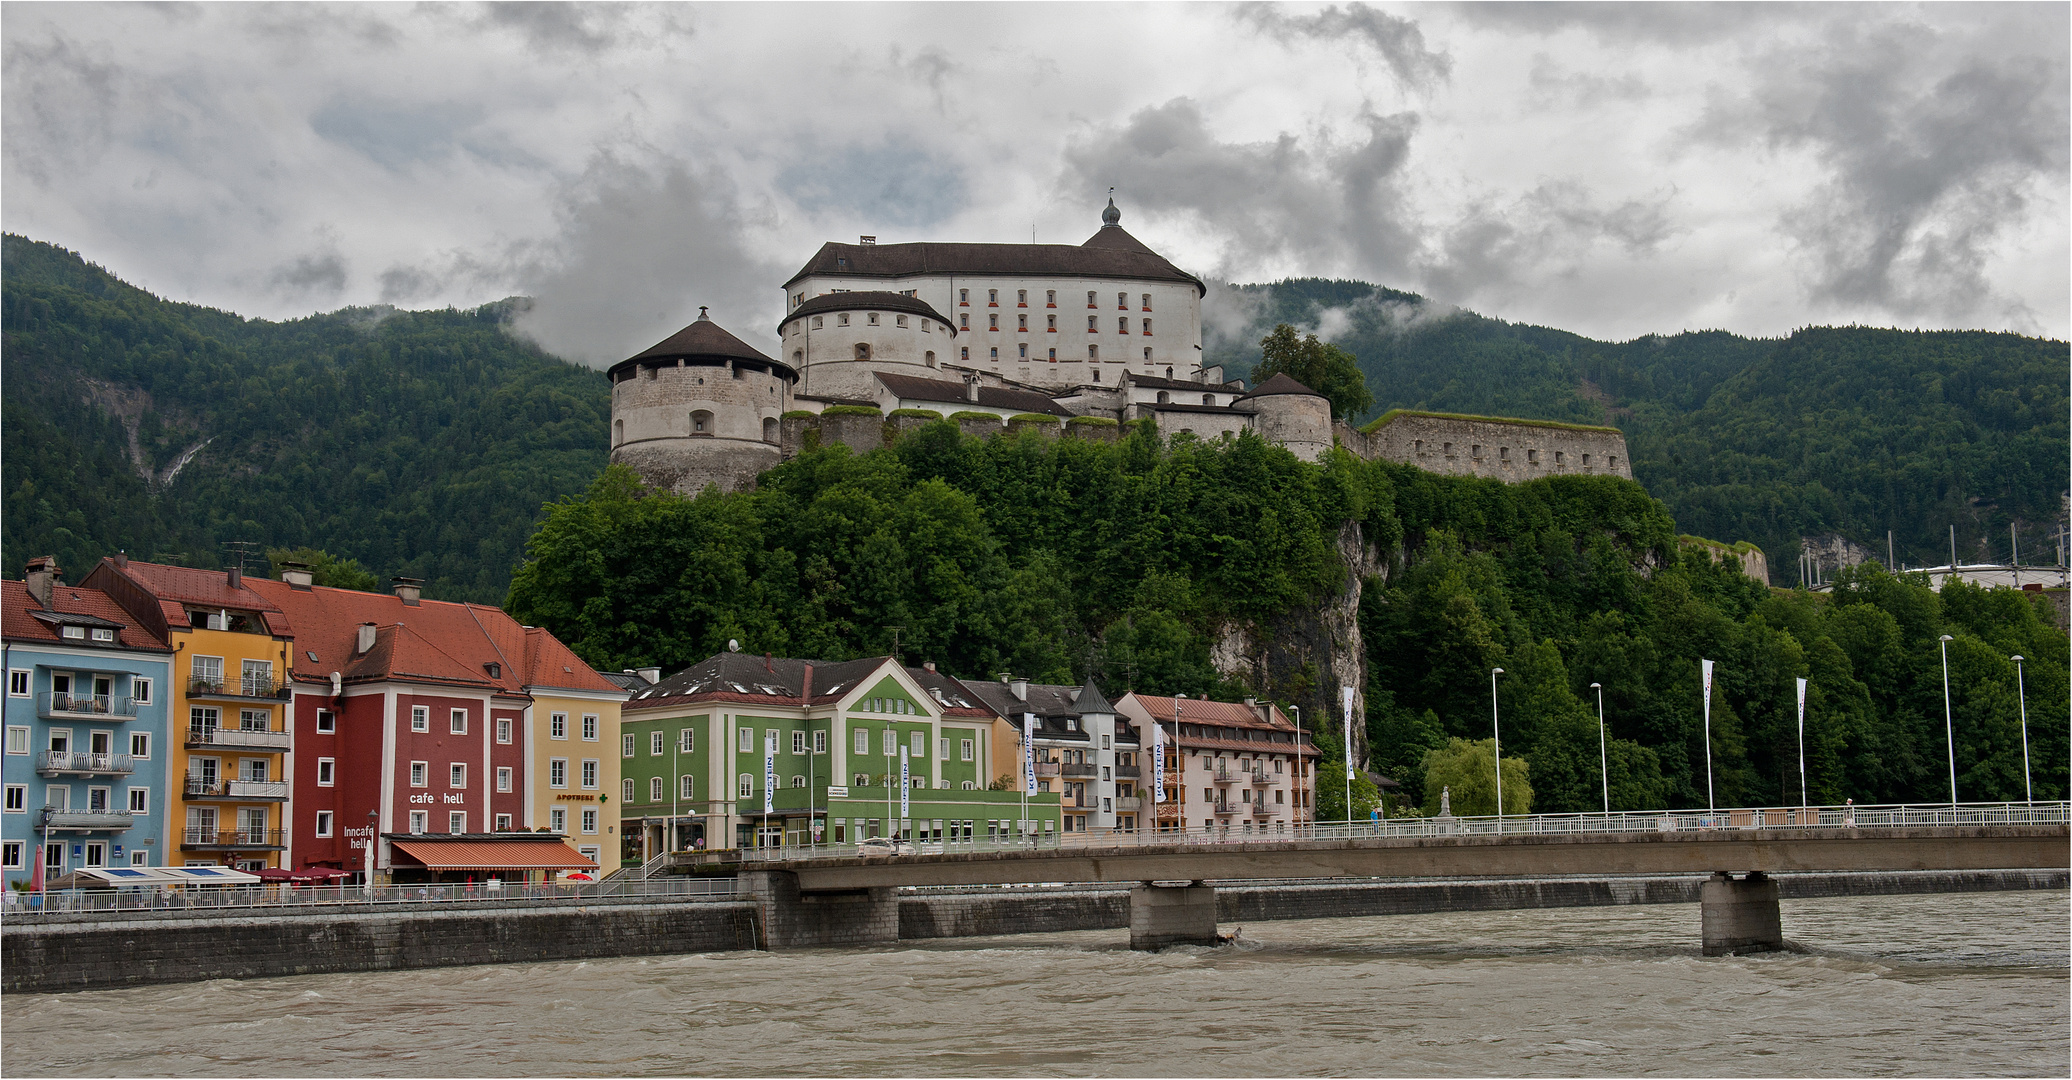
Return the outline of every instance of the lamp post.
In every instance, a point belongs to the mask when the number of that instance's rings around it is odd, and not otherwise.
[[[1171,744],[1174,764],[1173,772],[1175,791],[1175,841],[1179,842],[1180,834],[1184,832],[1184,814],[1181,802],[1185,787],[1181,774],[1184,758],[1180,751],[1180,744],[1182,704],[1187,695],[1177,692],[1174,697],[1173,736]]]
[[[1607,819],[1609,813],[1608,790],[1608,761],[1603,710],[1602,687],[1600,683],[1593,682],[1589,687],[1596,691],[1600,729],[1600,757],[1604,812]]]
[[[1943,695],[1945,699],[1946,725],[1946,737],[1952,808],[1954,821],[1957,802],[1957,789],[1954,762],[1954,744],[1953,723],[1949,689],[1949,681],[1947,661],[1947,645],[1954,637],[1946,634],[1939,637],[1943,676]]]
[[[1301,741],[1300,706],[1290,705],[1294,720],[1295,729],[1295,768],[1297,804],[1294,810],[1294,823],[1299,831],[1301,806],[1299,801],[1300,781],[1303,777],[1305,759],[1301,752]]]
[[[1504,668],[1492,668],[1491,678],[1493,749],[1495,761],[1496,801],[1497,831],[1501,835],[1503,828],[1503,815],[1500,740],[1500,726],[1498,714],[1497,688],[1496,677],[1504,673]]]
[[[2029,751],[2026,729],[2026,707],[2022,665],[2025,659],[2022,655],[2017,654],[2010,657],[2017,665],[2018,691],[2018,698],[2020,709],[2022,740],[2024,758],[2025,802],[2033,803],[2033,788],[2031,783]]]

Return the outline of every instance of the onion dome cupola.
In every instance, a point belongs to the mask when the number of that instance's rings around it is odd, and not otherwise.
[[[1102,213],[1102,219],[1104,227],[1119,227],[1121,215],[1111,195],[1107,206]]]

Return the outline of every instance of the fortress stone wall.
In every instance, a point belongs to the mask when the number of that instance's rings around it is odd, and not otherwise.
[[[1367,459],[1383,459],[1412,464],[1433,473],[1495,478],[1513,483],[1554,475],[1608,475],[1633,479],[1624,434],[1615,428],[1398,410],[1387,414],[1362,432],[1337,424],[1339,442]]]

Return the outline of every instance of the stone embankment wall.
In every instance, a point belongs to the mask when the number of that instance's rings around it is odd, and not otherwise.
[[[1387,414],[1362,432],[1339,424],[1337,432],[1340,443],[1361,457],[1409,463],[1433,473],[1496,478],[1511,483],[1555,475],[1609,475],[1633,479],[1624,434],[1616,428],[1396,410]]]

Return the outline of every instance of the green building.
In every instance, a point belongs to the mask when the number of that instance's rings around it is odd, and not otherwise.
[[[622,711],[622,828],[628,861],[691,848],[850,843],[876,835],[950,844],[1060,830],[1061,811],[1058,793],[1022,794],[1017,730],[955,680],[924,668],[906,668],[887,657],[828,663],[727,652],[634,692]]]

